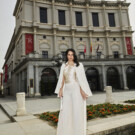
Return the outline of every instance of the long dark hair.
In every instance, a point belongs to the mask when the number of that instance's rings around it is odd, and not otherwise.
[[[72,51],[73,52],[74,60],[73,60],[75,64],[76,62],[76,66],[79,66],[79,64],[75,50],[72,48],[70,48],[66,50],[66,54],[65,63],[68,61],[68,57],[67,56],[69,51]]]

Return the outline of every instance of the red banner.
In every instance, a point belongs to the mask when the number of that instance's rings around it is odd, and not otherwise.
[[[1,87],[3,83],[3,74],[1,72]]]
[[[84,49],[84,53],[86,53],[86,45],[84,46],[85,48]]]
[[[131,42],[131,38],[130,37],[126,37],[126,41],[127,51],[129,55],[132,55],[132,49]]]
[[[7,79],[7,74],[8,70],[7,72],[8,68],[7,64],[5,64],[5,82],[7,82],[8,77]]]
[[[33,38],[33,34],[25,34],[25,51],[26,55],[34,51],[34,47]]]

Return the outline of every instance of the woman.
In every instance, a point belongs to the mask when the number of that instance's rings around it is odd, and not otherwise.
[[[84,68],[82,63],[80,62],[78,62],[76,54],[74,50],[75,49],[70,48],[72,49],[67,49],[66,54],[66,63],[63,63],[60,70],[60,74],[59,78],[55,91],[55,93],[57,93],[61,100],[61,108],[58,119],[57,131],[57,135],[86,135],[86,119],[87,121],[86,112],[86,99],[90,96],[92,96],[92,93],[89,87],[85,74]]]

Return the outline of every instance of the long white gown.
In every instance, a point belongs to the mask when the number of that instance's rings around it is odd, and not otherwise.
[[[86,115],[86,100],[83,99],[81,94],[80,91],[80,86],[78,80],[76,76],[75,68],[75,64],[74,66],[68,65],[66,65],[64,70],[63,74],[65,78],[65,88],[63,93],[62,108],[60,111],[58,118],[57,131],[57,135],[86,135],[86,124],[87,120]]]

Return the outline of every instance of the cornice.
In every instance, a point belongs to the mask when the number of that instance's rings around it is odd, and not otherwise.
[[[123,1],[112,1],[114,0],[110,1],[90,1],[86,0],[85,2],[70,0],[54,0],[55,3],[62,4],[68,4],[72,3],[72,5],[85,6],[88,4],[90,6],[97,6],[102,7],[104,5],[108,7],[108,6],[111,7],[109,6],[114,7],[118,7],[120,5],[123,7],[127,7],[131,4],[129,3],[127,3]],[[46,2],[50,2],[51,4],[53,0],[37,0],[35,1],[39,1],[42,2],[40,1]]]

